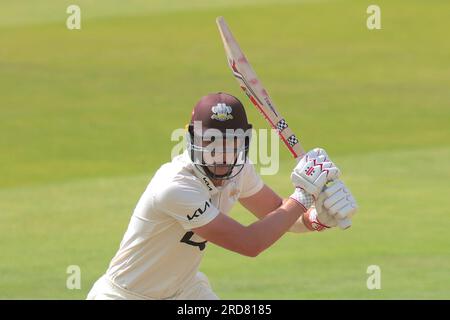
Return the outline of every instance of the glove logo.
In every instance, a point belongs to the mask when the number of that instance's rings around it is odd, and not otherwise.
[[[316,173],[319,174],[322,172],[326,172],[328,176],[328,170],[326,167],[327,164],[331,164],[330,163],[329,161],[328,163],[326,158],[322,158],[324,159],[319,159],[319,161],[316,160],[318,159],[308,159],[308,161],[304,170],[305,175],[308,177],[316,179],[318,177],[315,177]],[[319,171],[316,170],[317,167]]]
[[[315,172],[314,167],[311,166],[310,168],[309,166],[305,172],[307,176],[312,176]]]

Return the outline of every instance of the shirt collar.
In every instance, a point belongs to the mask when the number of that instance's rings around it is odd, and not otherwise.
[[[191,166],[194,174],[203,184],[209,192],[212,195],[218,193],[220,190],[214,184],[209,177],[208,177],[200,170],[195,165],[190,158],[187,150],[186,150],[183,155],[185,159]]]

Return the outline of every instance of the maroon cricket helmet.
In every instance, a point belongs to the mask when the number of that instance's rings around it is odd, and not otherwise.
[[[201,98],[193,109],[188,129],[188,148],[191,159],[199,170],[212,179],[230,179],[236,176],[242,170],[247,159],[250,142],[252,125],[248,123],[247,117],[243,104],[235,97],[226,93],[219,92],[217,93],[209,94]],[[223,173],[225,167],[228,169]],[[223,171],[220,174],[216,171]]]

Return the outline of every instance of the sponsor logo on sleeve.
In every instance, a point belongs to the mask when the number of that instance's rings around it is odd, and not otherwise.
[[[204,207],[196,209],[192,215],[187,214],[187,217],[189,221],[190,221],[203,215],[210,206],[210,204],[211,198],[209,201],[205,201]]]

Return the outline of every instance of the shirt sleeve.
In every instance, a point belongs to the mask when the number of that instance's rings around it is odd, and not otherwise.
[[[159,209],[176,219],[182,226],[186,230],[200,227],[210,222],[219,214],[219,210],[212,204],[209,194],[204,188],[202,184],[194,180],[177,183],[173,183],[166,187],[162,188],[155,197],[156,203]]]
[[[249,162],[244,170],[243,183],[241,191],[239,198],[244,198],[249,197],[255,194],[263,188],[264,184],[264,183],[260,176],[256,171],[254,165],[254,164]]]

